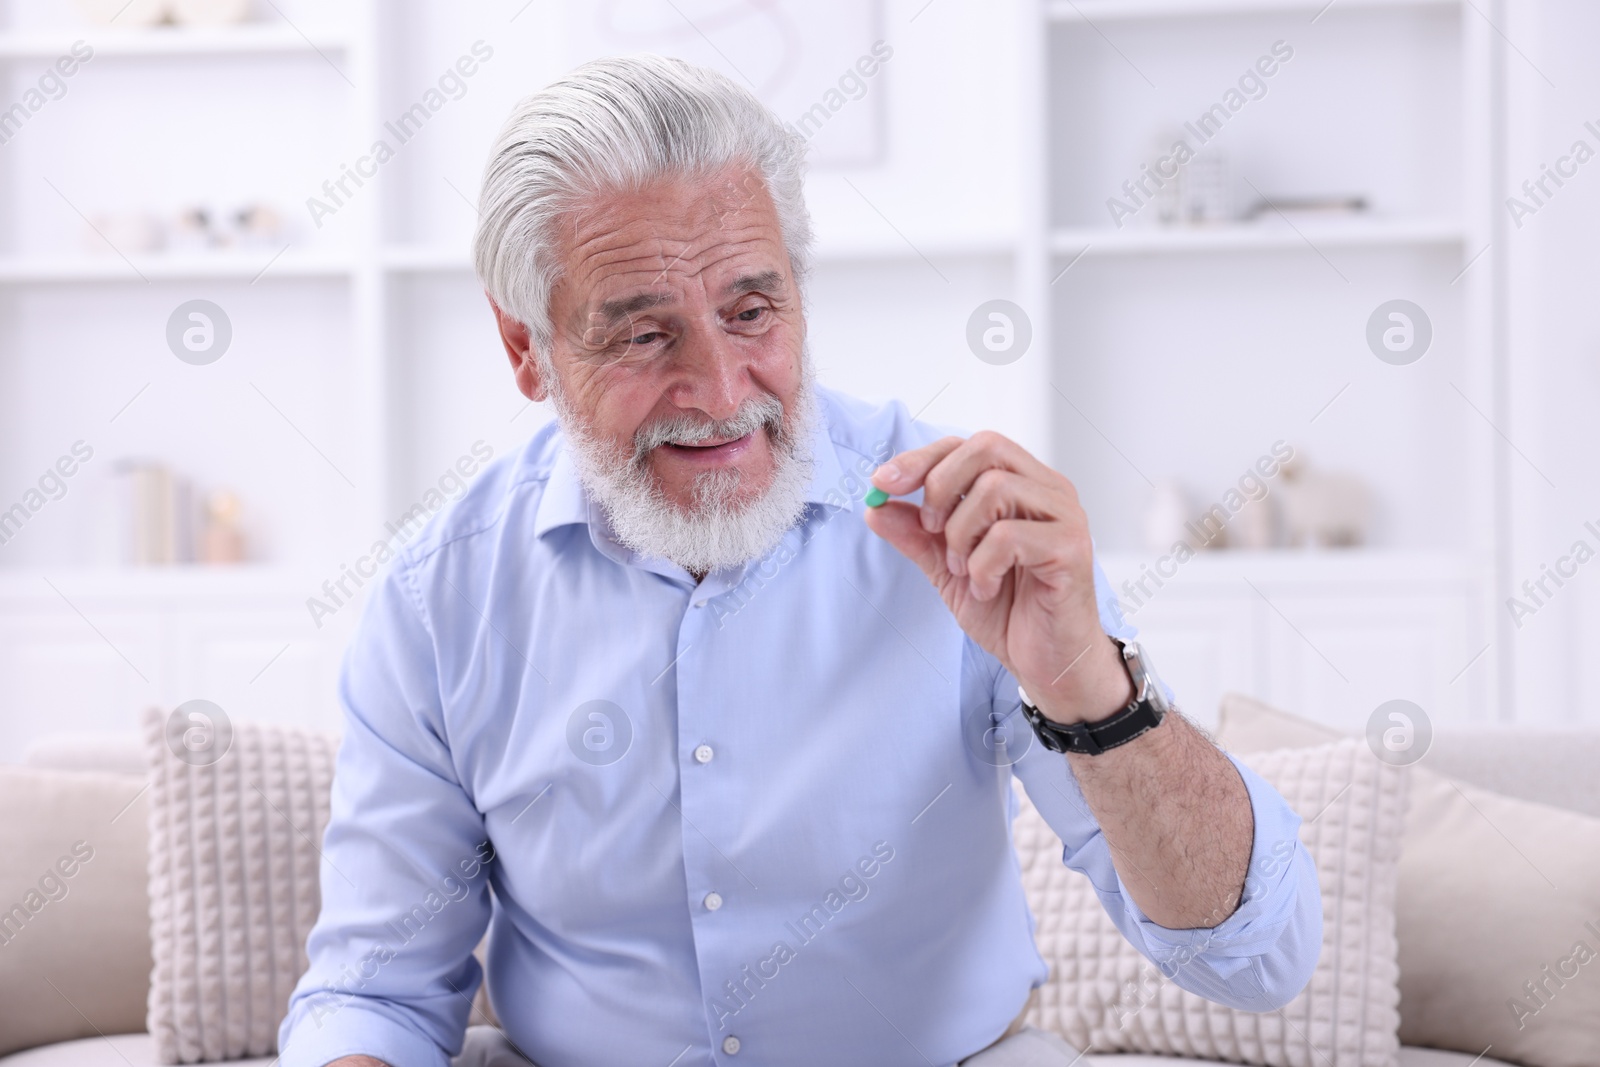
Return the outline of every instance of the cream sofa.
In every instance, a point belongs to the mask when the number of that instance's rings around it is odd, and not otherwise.
[[[85,1036],[45,1043],[0,1057],[0,1067],[152,1067],[157,1062],[151,1037],[139,1031],[144,1025],[138,1010],[148,989],[149,907],[143,876],[143,809],[136,794],[118,839],[103,835],[98,858],[102,886],[81,888],[72,923],[79,939],[98,937],[108,951],[86,956],[77,984],[63,982],[73,994],[54,988],[61,1000],[72,1000],[70,1013],[55,1005],[68,1033]],[[1428,759],[1432,770],[1509,795],[1600,817],[1600,733],[1547,733],[1530,739],[1498,730],[1441,735]],[[0,792],[0,804],[16,804],[20,789],[30,802],[32,826],[46,826],[59,809],[73,804],[75,781],[88,789],[134,794],[144,770],[139,739],[60,736],[34,745],[24,757],[24,766],[50,776],[56,791],[40,796],[41,786],[27,782],[28,769],[0,767],[0,783],[23,776]],[[1401,1048],[1400,1067],[1495,1067],[1503,1062],[1489,1057],[1419,1048]],[[1084,1067],[1181,1067],[1210,1062],[1161,1056],[1124,1054],[1085,1056]],[[26,977],[3,972],[18,961],[0,944],[0,1029],[7,1025],[5,982],[26,981]],[[247,1067],[269,1067],[273,1059],[236,1060]],[[0,872],[12,868],[16,857],[0,853]],[[0,1031],[0,1050],[18,1044]],[[38,1002],[46,1012],[54,1001],[46,996]],[[4,812],[4,819],[18,818],[19,812]]]

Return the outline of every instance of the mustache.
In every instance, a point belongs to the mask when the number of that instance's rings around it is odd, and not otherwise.
[[[769,393],[746,401],[732,418],[717,420],[685,414],[669,417],[640,429],[634,436],[634,462],[641,462],[653,449],[666,444],[691,445],[708,438],[736,439],[763,429],[769,429],[776,441],[783,442],[785,429],[783,404],[777,397]]]

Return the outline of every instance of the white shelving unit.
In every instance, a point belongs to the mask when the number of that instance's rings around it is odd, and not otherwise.
[[[361,143],[381,124],[375,2],[350,0],[334,5],[281,4],[288,17],[215,28],[72,26],[70,7],[17,0],[0,9],[0,76],[13,97],[82,40],[94,53],[66,82],[67,89],[15,130],[0,169],[8,210],[0,228],[0,335],[13,395],[27,395],[28,405],[8,404],[7,491],[18,492],[32,480],[39,441],[84,439],[96,450],[60,501],[51,501],[0,547],[0,668],[5,674],[0,760],[14,760],[30,738],[57,728],[132,730],[138,709],[213,692],[238,717],[328,725],[339,655],[358,613],[353,607],[313,627],[304,601],[341,570],[315,549],[382,526],[390,450],[384,436],[383,271],[377,260],[376,198],[356,199],[342,216],[355,238],[342,244],[307,239],[297,218],[280,246],[146,253],[90,244],[89,219],[102,210],[198,203],[221,209],[264,194],[283,212],[300,210],[290,191],[313,183],[275,165],[286,135],[323,148]],[[259,563],[230,567],[120,568],[105,531],[114,497],[111,464],[130,455],[170,459],[207,455],[202,439],[238,433],[254,439],[243,463],[183,470],[203,487],[242,490]],[[165,350],[165,320],[172,308],[195,296],[217,301],[233,320],[234,348],[212,368],[184,368]],[[107,184],[77,180],[88,167],[121,167],[132,190],[126,200],[91,201]],[[254,130],[250,104],[263,81],[275,89],[264,110],[290,127]],[[338,405],[318,402],[318,390],[338,389]],[[83,367],[65,365],[51,334]],[[108,143],[104,156],[72,145]],[[198,166],[170,165],[188,151]]]
[[[1320,248],[1386,248],[1401,249],[1432,246],[1458,249],[1467,241],[1464,229],[1453,222],[1423,220],[1390,222],[1358,221],[1334,224],[1312,222],[1303,224],[1271,223],[1207,227],[1183,227],[1116,230],[1083,227],[1054,229],[1049,236],[1049,251],[1056,256],[1093,252],[1104,255],[1237,251],[1314,251]]]
[[[895,397],[937,424],[1001,428],[1078,482],[1114,580],[1139,574],[1144,474],[1218,489],[1280,435],[1374,482],[1385,502],[1377,548],[1344,554],[1240,553],[1198,559],[1140,618],[1159,660],[1205,706],[1222,687],[1245,688],[1347,723],[1371,694],[1402,686],[1452,719],[1487,719],[1509,704],[1496,691],[1490,622],[1494,449],[1463,397],[1497,419],[1487,192],[1460,176],[1487,173],[1490,29],[1453,0],[1027,0],[984,6],[884,0],[881,34],[896,50],[858,107],[882,107],[884,146],[877,163],[814,170],[808,190],[820,240],[811,290],[811,343],[824,381],[871,399]],[[81,38],[97,55],[0,155],[0,376],[0,491],[16,494],[77,437],[95,443],[99,478],[124,455],[183,460],[202,487],[236,488],[247,504],[256,565],[127,573],[89,545],[105,485],[80,481],[0,551],[0,761],[50,725],[50,707],[95,705],[110,728],[143,705],[206,696],[249,717],[332,723],[335,665],[360,599],[317,630],[305,606],[480,438],[503,456],[549,416],[515,395],[467,255],[482,154],[512,102],[573,63],[569,29],[591,10],[582,3],[447,5],[279,0],[232,29],[108,31],[49,23],[41,0],[0,0],[0,73],[20,87]],[[1138,123],[1205,108],[1265,46],[1287,33],[1299,56],[1223,133],[1268,195],[1296,192],[1310,170],[1357,188],[1307,133],[1302,110],[1328,97],[1371,118],[1365,129],[1391,167],[1372,175],[1370,217],[1178,230],[1108,224],[1100,207],[1137,159]],[[283,249],[153,255],[71,252],[91,204],[73,174],[118,166],[119,184],[155,203],[271,195],[297,222]],[[411,143],[318,230],[299,208],[481,37],[496,53]],[[1364,315],[1383,298],[1418,294],[1435,315],[1437,353],[1412,369],[1380,367],[1359,340]],[[182,366],[165,349],[166,314],[195,296],[218,301],[234,319],[235,351],[208,369]],[[1008,367],[979,363],[965,347],[967,316],[994,297],[1016,300],[1033,320],[1033,349]],[[681,54],[716,67],[725,60],[695,37]],[[1249,294],[1268,281],[1290,301],[1261,308]],[[1457,116],[1448,138],[1415,125],[1438,113]],[[1340,683],[1297,630],[1348,670]],[[1440,440],[1405,435],[1414,426],[1440,427]],[[1295,412],[1294,428],[1258,415]]]
[[[1213,551],[1189,563],[1134,616],[1175,685],[1206,721],[1223,689],[1241,689],[1351,729],[1390,696],[1416,700],[1442,721],[1484,720],[1509,713],[1508,693],[1496,690],[1496,573],[1494,445],[1461,398],[1493,404],[1492,272],[1486,255],[1494,204],[1487,190],[1459,177],[1490,173],[1490,100],[1482,87],[1492,45],[1488,29],[1457,0],[1038,0],[1024,36],[1024,65],[1037,102],[1029,104],[1029,169],[1023,305],[1050,344],[1054,455],[1081,490],[1115,586],[1148,570],[1159,554],[1142,549],[1141,513],[1153,480],[1177,475],[1204,508],[1277,439],[1288,440],[1315,465],[1356,473],[1389,505],[1377,516],[1377,547],[1333,553]],[[1251,200],[1313,195],[1363,196],[1373,209],[1347,218],[1265,214],[1252,223],[1161,227],[1143,210],[1117,228],[1105,202],[1150,159],[1159,133],[1209,110],[1274,43],[1293,50],[1202,145],[1187,131],[1182,137],[1201,152],[1226,151],[1233,182],[1249,180]],[[1380,302],[1400,296],[1433,309],[1434,353],[1410,369],[1383,365],[1365,348],[1365,319]],[[1331,100],[1344,112],[1339,123],[1317,121]],[[1408,426],[1439,427],[1437,440],[1418,440]],[[1439,115],[1455,115],[1458,129],[1435,129]]]

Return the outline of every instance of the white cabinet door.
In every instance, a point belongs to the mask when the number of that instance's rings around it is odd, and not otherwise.
[[[1469,646],[1471,599],[1458,591],[1428,587],[1382,594],[1360,589],[1275,589],[1269,586],[1262,590],[1272,601],[1265,608],[1265,674],[1260,695],[1269,702],[1345,730],[1360,732],[1377,706],[1394,698],[1416,702],[1436,722],[1469,722],[1481,716],[1481,688],[1460,675],[1477,650]]]
[[[188,613],[173,622],[176,672],[183,699],[204,698],[219,704],[233,719],[337,730],[339,723],[336,686],[338,670],[350,627],[334,618],[320,631],[313,628],[303,607],[241,603],[230,610],[212,607],[202,612]]]
[[[165,671],[159,620],[153,614],[135,611],[107,611],[95,603],[79,604],[94,622],[92,626],[64,603],[55,608],[41,602],[23,616],[9,612],[0,617],[0,762],[16,762],[31,741],[46,734],[67,731],[123,732],[136,730],[138,709],[157,703]]]
[[[350,604],[318,629],[306,611],[303,590],[316,587],[308,576],[263,569],[218,570],[149,568],[86,572],[55,580],[56,591],[37,574],[0,574],[0,763],[17,762],[30,741],[52,732],[136,732],[141,712],[149,706],[169,710],[189,699],[212,700],[234,719],[338,730],[337,677],[344,650],[362,612],[360,603]]]
[[[1130,618],[1162,675],[1187,713],[1206,726],[1214,723],[1220,695],[1232,689],[1341,729],[1360,732],[1376,706],[1395,697],[1415,701],[1437,721],[1471,722],[1488,715],[1484,662],[1466,671],[1486,643],[1480,573],[1468,560],[1427,554],[1366,553],[1220,552],[1198,555],[1157,590],[1149,586],[1125,597],[1125,610],[1147,597]],[[1103,555],[1100,561],[1113,585],[1144,572],[1148,560],[1121,553]]]

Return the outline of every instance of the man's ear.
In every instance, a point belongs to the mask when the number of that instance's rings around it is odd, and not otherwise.
[[[538,359],[533,349],[531,333],[525,324],[518,321],[503,311],[491,297],[489,302],[497,323],[498,330],[512,367],[518,388],[530,401],[539,402],[549,398],[548,384],[543,379]]]

